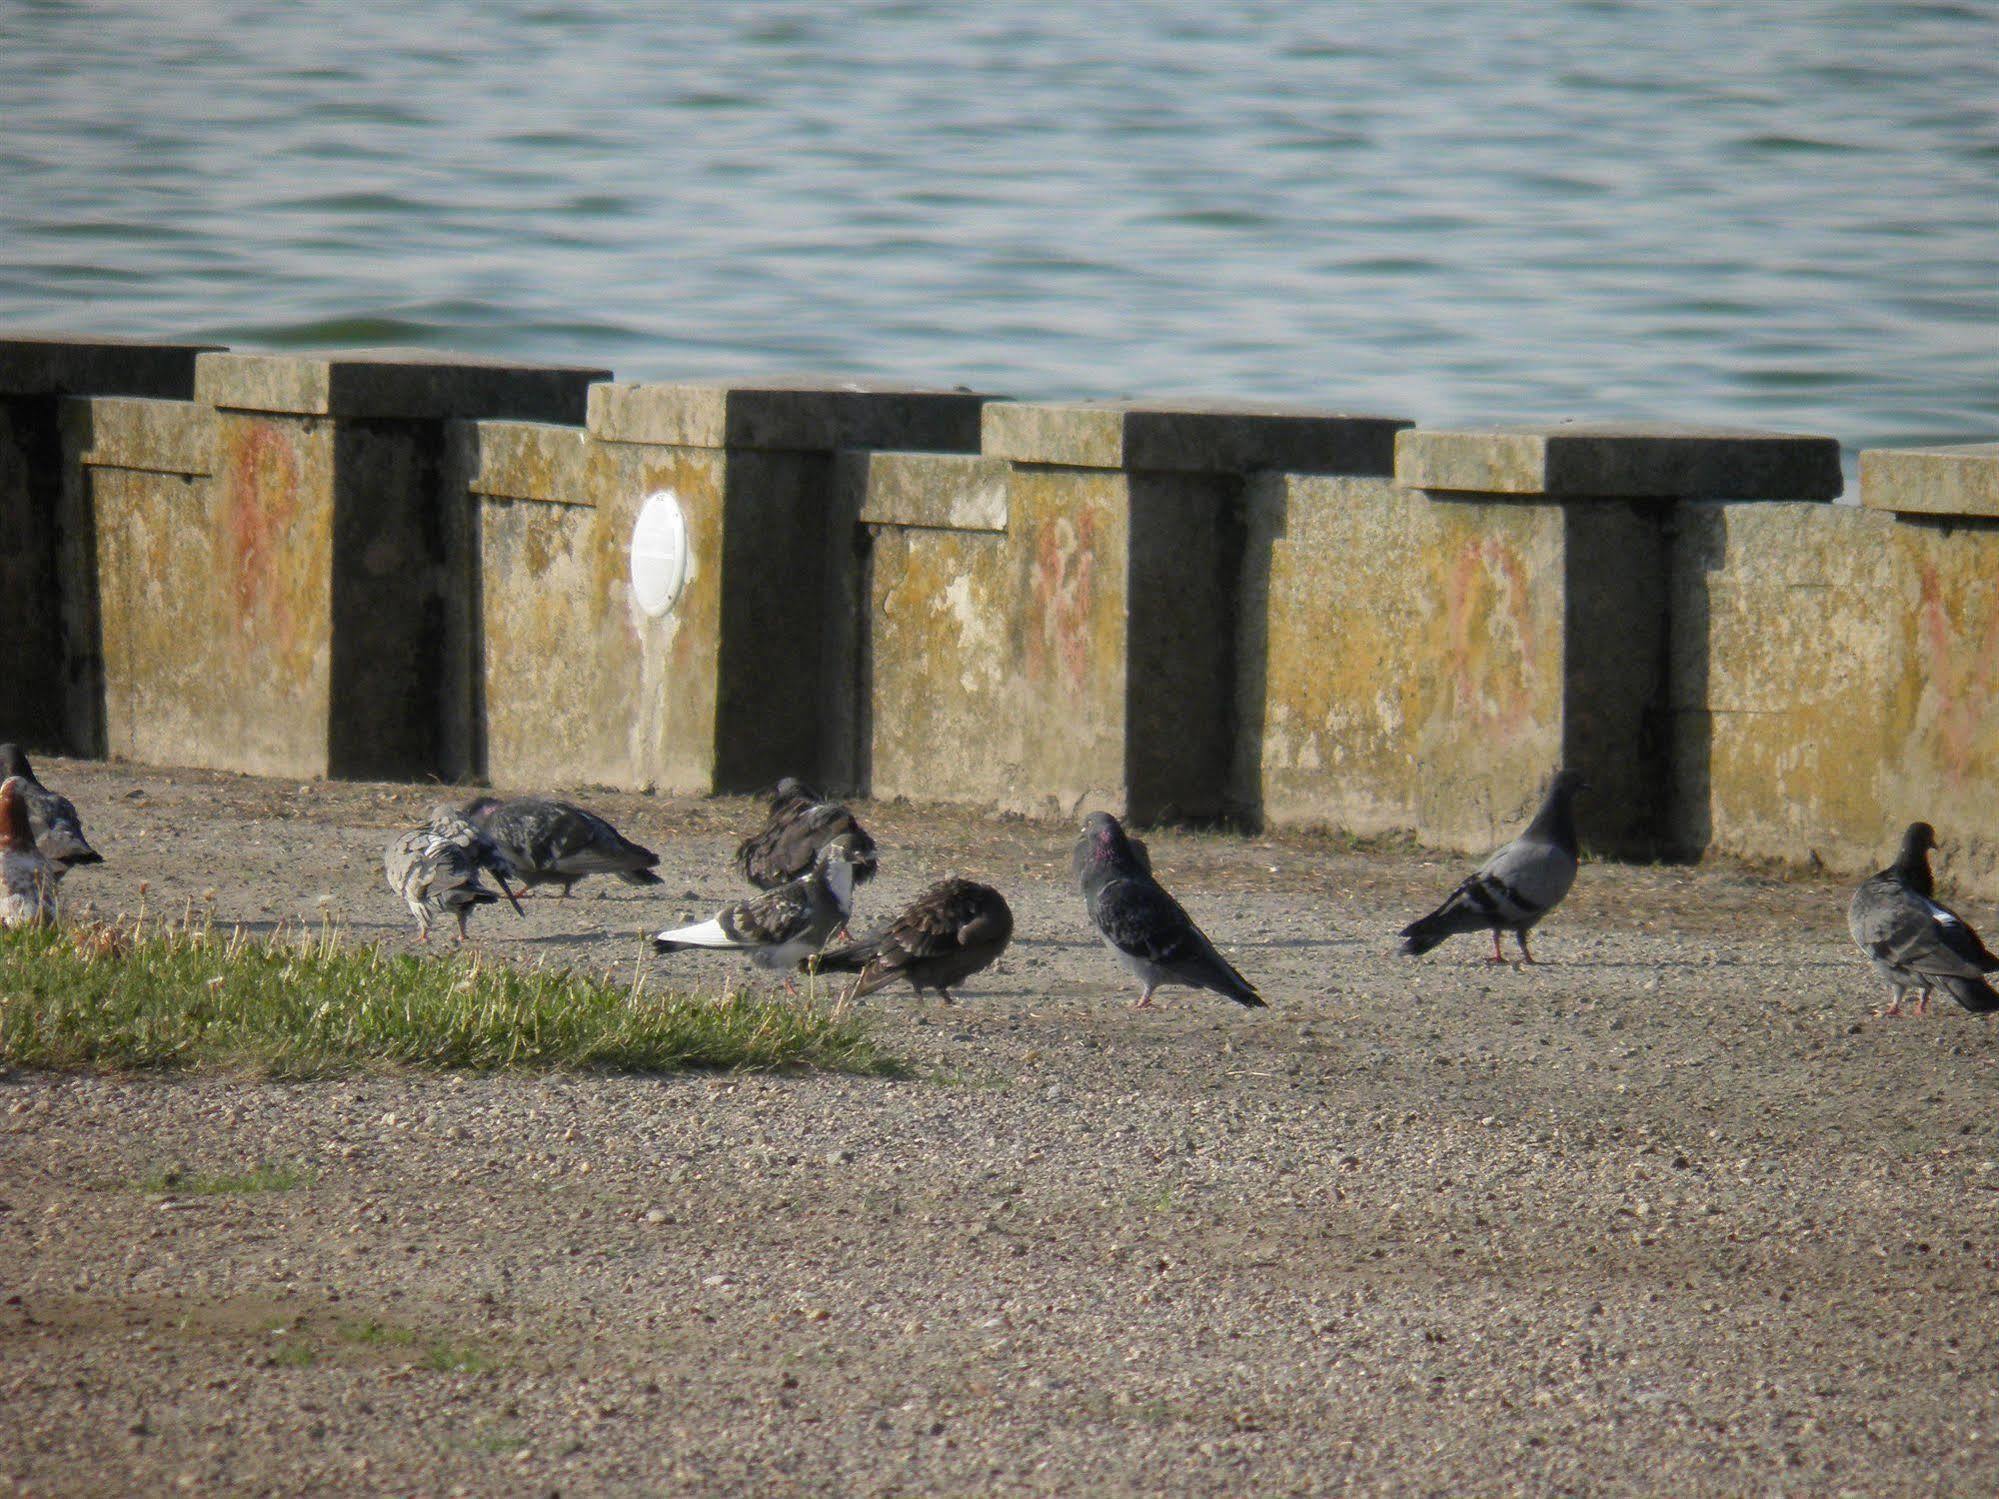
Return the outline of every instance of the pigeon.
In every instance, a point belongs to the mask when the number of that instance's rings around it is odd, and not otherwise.
[[[57,915],[56,888],[59,877],[52,864],[39,852],[32,830],[24,777],[10,776],[0,783],[0,926],[12,927],[54,923]]]
[[[813,866],[804,876],[770,891],[724,907],[707,922],[657,934],[652,941],[656,952],[668,953],[692,948],[747,952],[758,966],[774,970],[788,970],[810,955],[818,952],[851,915],[856,864],[861,856],[853,834],[839,836],[819,850]]]
[[[474,799],[460,814],[489,839],[522,886],[559,883],[566,899],[578,881],[595,873],[613,874],[628,885],[649,886],[663,883],[651,870],[660,856],[620,835],[607,821],[582,808],[561,801],[533,798],[505,801],[490,796]]]
[[[1940,986],[1969,1013],[1999,1011],[1999,994],[1982,975],[1999,971],[1999,961],[1958,915],[1935,900],[1927,853],[1937,845],[1931,825],[1918,821],[1907,828],[1896,861],[1858,886],[1848,906],[1848,926],[1853,937],[1891,989],[1891,1003],[1880,1015],[1899,1016],[1906,991],[1919,991],[1915,1014],[1926,1015],[1932,990]]]
[[[53,867],[58,880],[72,867],[103,862],[101,857],[86,840],[75,806],[66,798],[45,788],[36,778],[26,754],[15,743],[0,744],[0,778],[17,777],[23,782],[22,791],[33,835],[42,854]]]
[[[384,872],[391,890],[402,898],[418,924],[420,941],[429,942],[432,916],[447,914],[456,919],[459,943],[465,941],[467,918],[477,906],[495,903],[501,898],[481,882],[479,857],[470,849],[428,825],[401,835],[389,845],[384,855]]]
[[[525,915],[508,881],[511,866],[490,839],[460,811],[447,804],[437,804],[428,812],[428,828],[437,836],[468,852],[479,870],[490,874],[519,917]]]
[[[856,855],[853,866],[855,884],[866,883],[877,871],[876,844],[844,805],[827,801],[795,778],[787,777],[777,783],[765,826],[738,845],[735,861],[747,879],[760,889],[773,889],[807,873],[820,849],[835,837],[852,836]]]
[[[849,1000],[873,993],[901,977],[920,995],[925,988],[937,991],[947,1005],[953,1002],[950,987],[991,965],[1007,947],[1013,931],[1013,916],[1002,894],[986,885],[953,876],[929,887],[883,930],[868,939],[824,953],[807,965],[819,971],[851,972],[860,975],[847,996]]]
[[[1534,963],[1527,941],[1529,931],[1562,901],[1573,884],[1579,863],[1573,806],[1575,795],[1590,788],[1577,771],[1558,771],[1536,816],[1523,833],[1497,850],[1435,910],[1401,930],[1403,955],[1421,955],[1455,934],[1489,930],[1494,948],[1489,962],[1504,962],[1499,934],[1513,931],[1525,962]]]
[[[1257,991],[1221,954],[1149,872],[1149,857],[1141,854],[1115,817],[1099,811],[1086,818],[1072,862],[1091,917],[1104,943],[1144,986],[1135,1008],[1151,1008],[1154,991],[1167,984],[1211,990],[1249,1008],[1266,1006]]]

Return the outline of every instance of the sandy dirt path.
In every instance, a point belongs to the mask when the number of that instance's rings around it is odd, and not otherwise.
[[[1951,1007],[1918,1021],[1872,1020],[1881,992],[1843,933],[1844,889],[1723,870],[1592,865],[1537,941],[1540,969],[1489,969],[1466,938],[1417,963],[1393,956],[1391,933],[1455,881],[1461,860],[1312,839],[1156,834],[1157,870],[1273,1002],[1261,1014],[1176,990],[1140,1015],[1066,885],[1070,827],[867,806],[885,857],[857,927],[951,869],[1000,884],[1017,910],[1017,944],[956,1009],[883,995],[871,1013],[919,1079],[371,1076],[289,1086],[226,1078],[0,1077],[0,1477],[24,1493],[140,1491],[963,1493],[1991,1493],[1999,1489],[1994,1033]],[[321,785],[51,761],[109,863],[71,878],[67,893],[106,912],[210,905],[223,922],[339,921],[356,941],[412,941],[378,870],[380,846],[438,795],[435,788]],[[725,858],[752,805],[579,793],[666,856],[658,892],[602,883],[476,922],[476,944],[511,959],[613,967],[643,960],[636,933],[706,911],[736,891]],[[206,1195],[176,1191],[168,1173],[240,1174],[262,1166],[288,1187]],[[690,956],[672,971],[720,981],[727,967]]]

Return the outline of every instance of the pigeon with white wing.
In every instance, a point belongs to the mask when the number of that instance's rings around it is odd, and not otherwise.
[[[810,870],[804,876],[759,895],[725,906],[707,921],[657,934],[652,940],[656,952],[664,953],[695,949],[746,953],[758,967],[782,971],[819,952],[851,916],[856,865],[862,857],[853,835],[842,835],[820,849]]]

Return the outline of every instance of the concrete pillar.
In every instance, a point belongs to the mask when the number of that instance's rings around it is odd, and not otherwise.
[[[63,398],[74,395],[187,396],[193,385],[195,358],[203,346],[20,332],[0,333],[0,538],[0,637],[9,666],[0,676],[0,736],[37,748],[87,750],[93,745],[75,737],[66,709],[74,684],[91,680],[96,666],[91,641],[65,639],[63,621],[70,593],[89,587],[89,575],[65,570],[64,556],[88,557],[89,543],[66,535],[61,520],[62,462],[58,412]]]
[[[1675,500],[1828,500],[1841,490],[1837,444],[1832,438],[1663,426],[1578,423],[1502,429],[1404,432],[1397,443],[1397,480],[1430,503],[1408,562],[1413,595],[1435,600],[1429,640],[1411,669],[1426,674],[1406,725],[1416,829],[1423,840],[1451,847],[1484,848],[1519,824],[1556,765],[1583,770],[1595,788],[1582,813],[1588,842],[1599,851],[1641,855],[1673,848],[1674,762],[1683,751],[1667,712],[1671,598],[1668,551]]]
[[[838,777],[845,759],[836,742],[853,681],[850,640],[862,566],[835,469],[839,450],[898,447],[975,448],[983,395],[822,379],[757,383],[609,384],[593,387],[582,445],[559,460],[579,471],[571,502],[557,509],[539,494],[503,494],[552,487],[519,461],[524,442],[539,452],[556,438],[480,427],[468,437],[480,516],[486,769],[494,784],[519,786],[578,779],[680,792],[757,789],[787,774]],[[679,592],[655,612],[633,587],[632,549],[643,505],[666,494],[685,548]]]
[[[990,404],[983,425],[983,455],[1007,465],[1004,547],[965,536],[946,547],[929,533],[902,542],[901,579],[877,578],[876,599],[901,605],[914,622],[905,630],[882,625],[874,660],[873,784],[876,795],[933,791],[1039,812],[1109,807],[1141,820],[1214,817],[1233,811],[1238,612],[1244,551],[1244,476],[1265,469],[1385,473],[1399,420],[1222,404],[1150,405],[1086,402]],[[973,738],[942,739],[887,706],[954,700],[981,721]],[[873,514],[884,524],[899,519],[870,499]],[[968,469],[959,479],[980,488],[984,480]]]
[[[477,415],[578,420],[595,371],[518,365],[427,352],[390,350],[305,355],[204,354],[196,365],[195,404],[212,412],[212,475],[170,502],[158,486],[122,495],[133,503],[114,515],[94,488],[104,612],[106,740],[151,760],[284,775],[411,778],[462,775],[466,732],[449,689],[471,567],[463,504],[443,494],[445,425],[450,418]]]

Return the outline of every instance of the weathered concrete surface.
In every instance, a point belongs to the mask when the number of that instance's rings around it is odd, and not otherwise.
[[[594,390],[589,402],[588,428],[598,440],[695,447],[826,452],[844,448],[902,447],[943,451],[974,451],[979,445],[980,408],[993,397],[966,390],[800,376],[758,380],[678,383],[611,383]]]
[[[1999,895],[1999,527],[1988,522],[1951,527],[1863,509],[1713,504],[1682,507],[1673,561],[1674,650],[1671,677],[1677,840],[1686,852],[1705,850],[1857,874],[1886,864],[1903,825],[1918,818],[1936,824],[1942,844],[1938,863],[1959,886]]]
[[[1999,517],[1999,442],[1912,449],[1865,449],[1860,456],[1861,504],[1868,508],[1911,514]]]
[[[523,785],[582,774],[609,785],[696,792],[763,787],[790,773],[844,782],[855,772],[857,632],[854,616],[864,588],[854,526],[860,493],[843,480],[836,445],[975,443],[981,396],[968,392],[802,380],[728,385],[595,385],[588,428],[580,435],[478,424],[476,475],[464,484],[480,496],[480,649],[486,772],[497,785]],[[659,489],[675,493],[686,525],[690,572],[681,597],[665,617],[648,617],[633,599],[629,567],[630,534],[643,499]],[[544,513],[550,499],[586,501],[566,514]]]
[[[25,330],[0,330],[0,396],[129,395],[185,400],[191,393],[196,356],[220,349],[220,345],[173,343]]]
[[[1650,847],[1662,793],[1651,728],[1664,644],[1662,511],[1618,501],[1589,506],[1429,497],[1380,480],[1269,475],[1250,486],[1237,705],[1236,795],[1273,824],[1334,826],[1359,833],[1410,831],[1438,846],[1478,851],[1506,838],[1531,811],[1554,768],[1566,763],[1582,769],[1595,787],[1584,818],[1594,847]]]
[[[297,776],[465,775],[474,769],[476,700],[466,663],[472,626],[473,530],[461,487],[449,496],[440,485],[448,465],[443,414],[494,412],[582,413],[587,385],[601,373],[387,350],[324,355],[201,355],[194,403],[93,403],[72,431],[79,526],[95,538],[102,673],[82,691],[102,702],[97,738],[110,753],[159,762]],[[90,723],[88,700],[71,715]]]
[[[1244,473],[1257,470],[1386,474],[1393,470],[1395,433],[1411,424],[1401,419],[1219,401],[1173,403],[1086,401],[1062,403],[1015,402],[991,404],[984,414],[982,452],[1014,462],[1144,472]]]
[[[582,420],[588,385],[611,377],[608,370],[536,365],[429,350],[385,348],[312,354],[223,353],[199,357],[194,398],[215,407],[281,413],[430,423],[456,417],[502,417],[534,421],[575,422]]]
[[[90,586],[87,578],[64,567],[64,558],[88,555],[88,546],[74,546],[61,525],[63,474],[60,405],[66,395],[122,394],[183,397],[191,386],[196,355],[205,347],[14,331],[0,333],[0,539],[0,641],[5,641],[8,670],[0,675],[0,734],[38,748],[94,749],[94,741],[74,738],[66,705],[73,674],[90,669],[89,646],[64,639],[64,618],[71,609],[67,594]]]
[[[1462,430],[1409,430],[1397,437],[1397,479],[1409,488],[1574,498],[1607,497],[1670,497],[1757,500],[1813,500],[1837,498],[1842,486],[1838,444],[1832,437],[1644,423],[1563,423]]]

